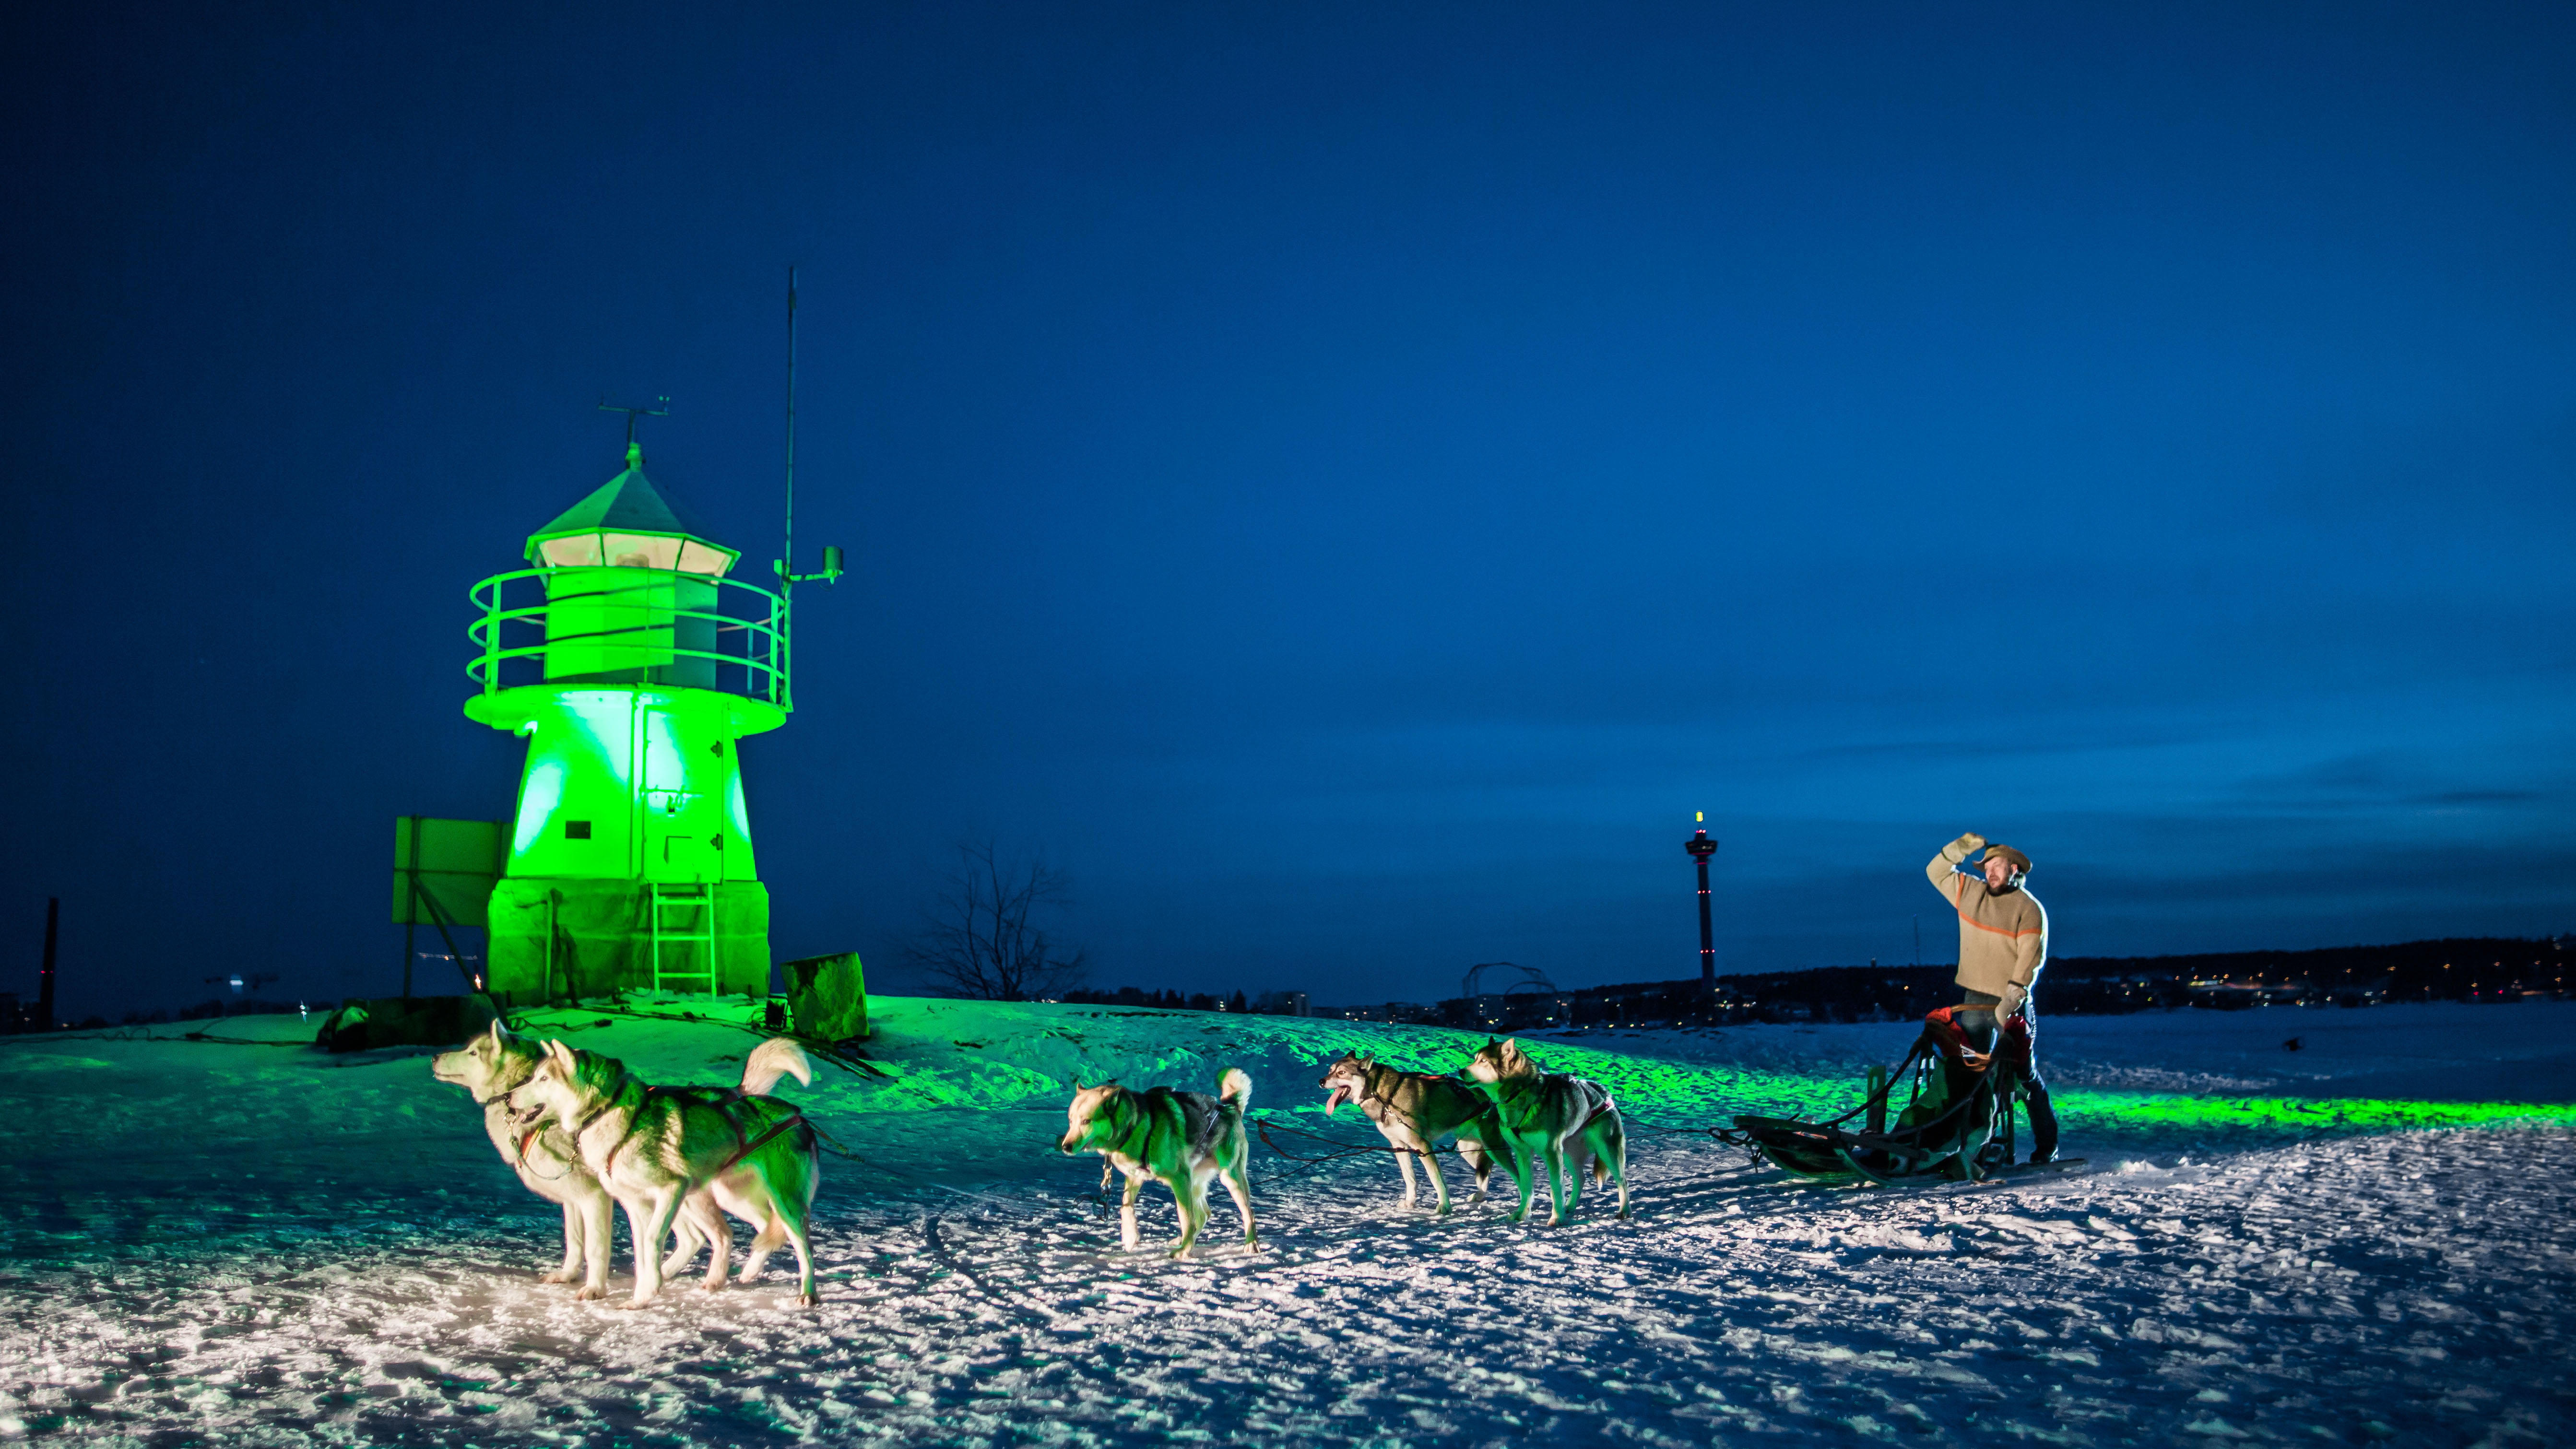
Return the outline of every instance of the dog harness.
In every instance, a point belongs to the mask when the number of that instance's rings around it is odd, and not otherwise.
[[[1167,1086],[1157,1086],[1141,1092],[1120,1088],[1139,1108],[1137,1119],[1121,1140],[1097,1145],[1091,1149],[1115,1156],[1124,1156],[1143,1165],[1150,1160],[1147,1155],[1149,1144],[1158,1127],[1169,1121],[1174,1124],[1186,1145],[1192,1133],[1191,1108],[1181,1099],[1183,1094]],[[774,1129],[760,1140],[776,1133]]]
[[[1519,1101],[1532,1092],[1541,1090],[1548,1079],[1564,1077],[1582,1084],[1584,1079],[1566,1074],[1543,1072],[1525,1077],[1505,1077],[1490,1085],[1495,1088],[1497,1105]],[[1617,1104],[1606,1090],[1601,1090],[1597,1103],[1587,1096],[1583,1098],[1584,1113],[1573,1129],[1579,1133],[1604,1115],[1615,1114]]]
[[[1376,1116],[1367,1111],[1370,1102],[1390,1103],[1391,1099],[1381,1094],[1378,1089],[1378,1085],[1381,1071],[1392,1077],[1400,1075],[1397,1069],[1372,1063],[1363,1070],[1363,1090],[1354,1102],[1373,1122]]]
[[[1391,1106],[1393,1099],[1379,1093],[1378,1088],[1381,1074],[1390,1079],[1401,1081],[1406,1075],[1422,1075],[1426,1081],[1447,1081],[1456,1079],[1419,1074],[1407,1074],[1400,1069],[1373,1062],[1363,1072],[1364,1092],[1353,1101],[1373,1123],[1382,1123],[1378,1116],[1368,1111],[1368,1103],[1375,1102]],[[1390,1145],[1389,1150],[1398,1154],[1430,1159],[1434,1151],[1428,1147],[1419,1149]]]
[[[746,1095],[736,1088],[696,1086],[647,1086],[643,1089],[647,1100],[655,1096],[671,1096],[715,1110],[735,1134],[736,1148],[708,1177],[722,1176],[755,1150],[805,1120],[800,1110],[786,1102],[778,1102],[788,1113],[755,1137],[746,1137],[739,1122],[728,1108]],[[623,1107],[619,1099],[634,1077],[625,1073],[607,1092],[603,1103],[570,1127],[569,1134],[577,1148],[582,1136],[606,1115]],[[633,1121],[609,1151],[598,1174],[605,1178],[614,1168],[615,1161],[635,1135]],[[518,1140],[519,1167],[527,1167],[527,1152],[546,1128],[542,1118]],[[627,1109],[640,1119],[641,1104]]]
[[[1462,1081],[1460,1077],[1423,1073],[1411,1073],[1380,1063],[1373,1063],[1364,1072],[1365,1089],[1353,1102],[1365,1112],[1370,1102],[1392,1105],[1393,1099],[1380,1093],[1379,1086],[1381,1079],[1399,1082],[1409,1077],[1418,1078],[1427,1083],[1453,1083]],[[1476,1083],[1467,1079],[1464,1083],[1472,1093],[1476,1090]]]
[[[559,1180],[565,1173],[549,1178],[535,1170],[528,1160],[528,1152],[546,1128],[541,1119],[518,1139],[515,1166],[544,1180],[552,1181]],[[518,1088],[526,1085],[534,1077],[534,1066],[526,1074],[480,1100],[485,1106],[497,1101],[506,1109],[512,1105],[511,1098]]]
[[[1129,1096],[1141,1105],[1136,1122],[1124,1141],[1108,1144],[1108,1153],[1127,1157],[1142,1164],[1148,1160],[1144,1150],[1157,1124],[1158,1115],[1154,1094],[1159,1091],[1168,1096],[1168,1088],[1155,1088],[1143,1093],[1130,1092]]]
[[[575,1147],[574,1155],[577,1160],[579,1138],[606,1113],[616,1108],[615,1096],[631,1078],[622,1077],[616,1087],[611,1090],[607,1103],[586,1116],[570,1129],[569,1136]],[[542,1134],[546,1125],[541,1117],[519,1140],[517,1166],[533,1172],[526,1159],[529,1150]]]
[[[787,1114],[755,1137],[746,1137],[730,1106],[745,1099],[740,1089],[697,1086],[647,1086],[644,1091],[647,1099],[657,1096],[673,1097],[714,1110],[733,1132],[738,1142],[734,1151],[707,1175],[710,1179],[722,1176],[755,1150],[804,1120],[801,1112],[790,1104],[778,1103],[787,1108]],[[613,1170],[615,1159],[633,1137],[633,1127],[610,1151],[602,1166],[603,1177]]]

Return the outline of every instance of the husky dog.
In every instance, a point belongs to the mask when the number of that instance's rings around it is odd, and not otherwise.
[[[1526,1212],[1529,1196],[1527,1157],[1514,1151],[1494,1101],[1481,1089],[1452,1077],[1408,1072],[1376,1063],[1372,1055],[1345,1054],[1332,1063],[1318,1085],[1330,1090],[1325,1106],[1328,1117],[1344,1102],[1356,1103],[1393,1148],[1404,1182],[1402,1206],[1413,1207],[1418,1201],[1412,1160],[1419,1155],[1436,1196],[1437,1214],[1448,1214],[1451,1203],[1434,1145],[1440,1137],[1455,1135],[1457,1152],[1475,1175],[1475,1200],[1484,1200],[1488,1178],[1497,1159],[1504,1164],[1520,1187],[1521,1212]]]
[[[1239,1068],[1222,1072],[1217,1096],[1159,1087],[1136,1093],[1113,1082],[1089,1087],[1077,1080],[1060,1151],[1068,1157],[1095,1150],[1127,1177],[1121,1209],[1122,1243],[1128,1251],[1138,1248],[1137,1199],[1148,1178],[1162,1182],[1175,1195],[1183,1231],[1168,1256],[1179,1260],[1189,1254],[1208,1216],[1207,1184],[1221,1175],[1240,1212],[1247,1246],[1259,1249],[1248,1185],[1248,1144],[1243,1121],[1252,1083]]]
[[[1470,1061],[1468,1073],[1491,1089],[1507,1127],[1523,1153],[1536,1153],[1545,1166],[1554,1225],[1567,1222],[1579,1202],[1583,1173],[1588,1163],[1597,1182],[1615,1178],[1620,1193],[1619,1218],[1628,1214],[1623,1122],[1607,1091],[1595,1083],[1572,1075],[1542,1073],[1515,1040],[1490,1040]],[[1558,1200],[1559,1166],[1570,1166],[1568,1195]]]
[[[540,1043],[513,1035],[498,1021],[463,1048],[437,1054],[431,1062],[436,1079],[464,1087],[484,1112],[488,1135],[528,1189],[562,1206],[566,1246],[561,1267],[540,1277],[546,1283],[585,1282],[576,1296],[587,1300],[606,1296],[613,1200],[598,1178],[580,1163],[568,1135],[558,1126],[523,1128],[512,1125],[508,1094],[531,1078],[546,1052]],[[722,1220],[711,1203],[697,1200],[674,1221],[677,1247],[662,1269],[670,1275],[694,1258],[704,1239],[724,1232]]]
[[[662,1264],[644,1249],[659,1242],[690,1197],[702,1193],[756,1230],[738,1281],[756,1282],[769,1254],[783,1243],[792,1244],[800,1269],[799,1301],[810,1308],[818,1303],[806,1222],[820,1173],[815,1133],[794,1107],[765,1095],[783,1074],[811,1083],[811,1064],[795,1042],[777,1037],[763,1042],[747,1059],[742,1090],[647,1087],[614,1059],[549,1041],[545,1059],[511,1097],[521,1127],[548,1121],[563,1124],[582,1162],[624,1210],[635,1247],[636,1286],[629,1307],[648,1305],[661,1286]],[[704,1288],[723,1286],[732,1245],[729,1231],[713,1234]]]

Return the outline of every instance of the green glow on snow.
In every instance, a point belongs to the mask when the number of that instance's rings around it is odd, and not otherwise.
[[[2535,1121],[2558,1125],[2576,1124],[2576,1104],[2533,1104],[2498,1102],[2452,1103],[2372,1099],[2326,1099],[2254,1097],[2196,1097],[2179,1095],[2070,1091],[2053,1094],[2061,1117],[2071,1129],[2078,1124],[2166,1130],[2214,1129],[2308,1136],[2320,1132],[2355,1134],[2416,1129],[2489,1126],[2512,1121]]]
[[[2576,1126],[2576,1104],[2466,1103],[2371,1099],[2191,1095],[2062,1089],[2051,1092],[2071,1153],[2081,1153],[2083,1135],[2219,1138],[2241,1145],[2322,1135],[2355,1135],[2422,1129],[2496,1126],[2514,1121]],[[1864,1089],[1859,1077],[1827,1076],[1717,1064],[1689,1064],[1630,1057],[1574,1045],[1523,1038],[1524,1046],[1547,1069],[1574,1072],[1602,1082],[1632,1119],[1678,1127],[1714,1125],[1740,1113],[1830,1121],[1862,1104]],[[1426,1069],[1449,1070],[1460,1048],[1424,1052]],[[1458,1035],[1469,1049],[1483,1038],[1466,1034]]]

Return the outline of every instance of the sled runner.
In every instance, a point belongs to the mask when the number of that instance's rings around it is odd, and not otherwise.
[[[1747,1147],[1787,1172],[1827,1182],[1920,1180],[1982,1181],[2014,1166],[2014,1106],[2023,1093],[2031,1063],[2028,1027],[2017,1017],[2007,1022],[1993,1053],[1977,1052],[1947,1006],[1929,1013],[1913,1048],[1894,1071],[1872,1067],[1864,1103],[1843,1116],[1824,1123],[1755,1115],[1736,1116],[1737,1131],[1720,1134],[1721,1140]],[[1907,1104],[1889,1121],[1890,1100],[1900,1080],[1909,1083]],[[1857,1131],[1846,1125],[1862,1118]]]

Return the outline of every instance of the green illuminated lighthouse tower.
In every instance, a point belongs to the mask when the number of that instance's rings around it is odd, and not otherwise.
[[[472,592],[483,616],[469,632],[482,652],[468,669],[482,689],[464,705],[471,720],[524,737],[527,752],[502,873],[489,900],[489,989],[503,1004],[518,1005],[626,990],[767,994],[769,897],[757,874],[740,760],[740,741],[783,725],[790,710],[787,597],[728,577],[741,555],[687,520],[648,476],[631,431],[624,470],[527,538],[528,568],[483,580]]]

